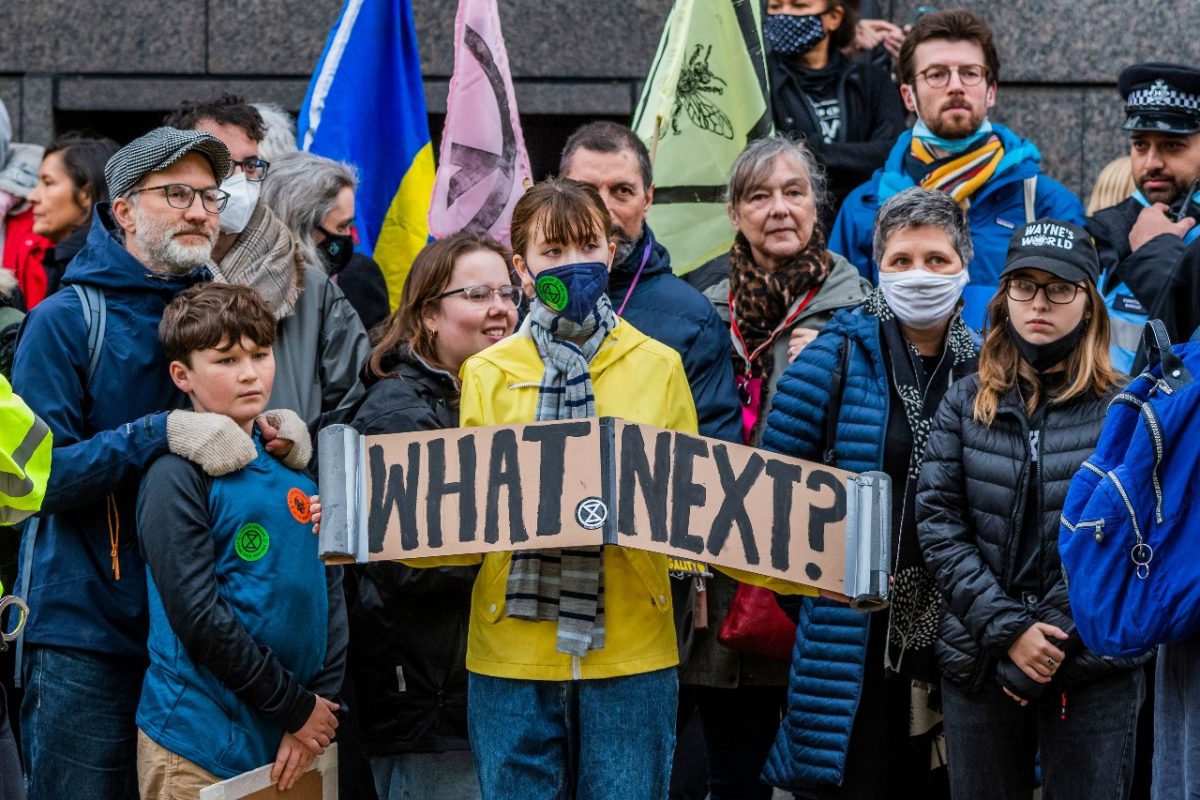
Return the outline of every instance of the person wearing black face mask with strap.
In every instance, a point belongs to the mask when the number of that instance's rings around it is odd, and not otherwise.
[[[884,163],[894,142],[907,125],[902,100],[886,69],[868,61],[847,58],[842,51],[854,41],[858,2],[854,0],[768,0],[763,25],[771,87],[772,107],[777,132],[803,140],[827,173],[831,202],[824,206],[822,222],[826,232],[831,229],[842,200]]]
[[[1060,512],[1072,477],[1093,450],[1120,377],[1109,359],[1109,314],[1096,287],[1100,261],[1086,230],[1066,222],[1042,219],[1015,229],[998,291],[988,305],[990,327],[979,358],[979,373],[950,387],[934,419],[916,493],[918,537],[927,566],[944,600],[935,650],[942,673],[942,693],[951,795],[978,800],[1030,797],[1037,757],[1047,798],[1128,797],[1132,776],[1136,719],[1146,689],[1140,658],[1103,658],[1086,649],[1075,629],[1057,548]]]
[[[271,165],[272,181],[264,182],[263,199],[295,234],[307,262],[322,269],[332,282],[336,284],[357,313],[364,327],[369,330],[389,316],[390,310],[387,286],[379,265],[368,256],[354,252],[355,191],[358,179],[352,166],[309,153],[294,152],[278,157]]]

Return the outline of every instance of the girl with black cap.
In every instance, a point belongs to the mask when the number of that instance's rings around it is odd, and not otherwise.
[[[1128,797],[1131,782],[1136,718],[1146,689],[1137,659],[1103,659],[1084,648],[1075,630],[1057,550],[1060,511],[1072,476],[1094,448],[1118,377],[1109,358],[1109,318],[1095,284],[1099,266],[1095,249],[1086,231],[1065,221],[1039,220],[1016,229],[998,291],[988,305],[989,328],[979,359],[979,373],[952,386],[935,416],[917,489],[918,535],[926,563],[945,599],[936,650],[942,672],[943,704],[952,796],[975,799],[1030,798],[1039,754],[1046,796],[1060,798]]]

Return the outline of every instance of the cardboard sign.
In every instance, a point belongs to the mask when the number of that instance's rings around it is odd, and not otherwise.
[[[317,757],[288,792],[280,792],[269,776],[273,765],[267,765],[202,789],[198,800],[335,800],[338,796],[337,744],[332,744],[321,756]]]
[[[887,475],[872,472],[864,476],[744,446],[609,418],[365,437],[342,425],[322,430],[320,480],[324,510],[320,548],[326,561],[360,561],[608,544],[659,552],[675,558],[740,569],[848,594],[886,597],[889,531]]]

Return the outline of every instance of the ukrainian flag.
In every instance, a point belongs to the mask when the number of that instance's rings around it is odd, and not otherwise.
[[[429,239],[427,218],[435,175],[431,138],[428,126],[417,42],[410,0],[347,0],[340,17],[331,32],[312,79],[298,120],[300,149],[356,165],[359,175],[356,216],[361,250],[373,256],[383,269],[393,310],[399,304],[402,285],[416,255]]]

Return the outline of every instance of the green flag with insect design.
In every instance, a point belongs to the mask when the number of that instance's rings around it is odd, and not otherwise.
[[[772,123],[762,42],[759,0],[677,0],[667,21],[634,118],[633,128],[651,151],[656,189],[648,220],[658,239],[670,250],[674,272],[684,274],[728,250],[734,234],[725,209],[724,193],[732,163],[750,140],[770,134]]]

